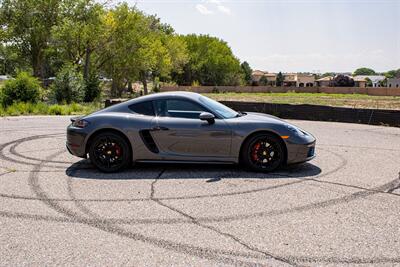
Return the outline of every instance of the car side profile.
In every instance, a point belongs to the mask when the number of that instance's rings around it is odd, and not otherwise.
[[[256,113],[244,113],[235,111],[218,102],[196,93],[186,92],[169,92],[148,95],[127,101],[101,110],[86,116],[71,119],[72,123],[67,127],[67,148],[70,153],[76,156],[85,158],[89,155],[90,161],[102,172],[115,172],[124,168],[133,162],[212,163],[242,163],[251,170],[266,172],[272,171],[283,165],[304,162],[310,160],[315,157],[315,138],[309,133],[291,124],[271,115]]]

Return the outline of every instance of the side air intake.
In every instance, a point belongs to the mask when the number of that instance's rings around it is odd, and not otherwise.
[[[159,153],[159,150],[153,138],[150,133],[150,130],[142,130],[141,132],[140,130],[140,135],[144,143],[149,150],[154,153]]]

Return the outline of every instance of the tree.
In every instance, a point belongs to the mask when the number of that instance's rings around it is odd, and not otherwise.
[[[263,76],[262,76],[259,81],[259,84],[263,86],[264,86],[268,85],[268,81],[267,77]]]
[[[366,83],[366,87],[372,87],[373,85],[372,81],[370,80],[372,79],[367,78],[365,79]]]
[[[33,70],[34,76],[43,78],[45,75],[45,52],[48,47],[51,35],[50,29],[57,23],[59,8],[61,0],[3,0],[1,3],[0,13],[1,31],[2,41],[6,42],[17,48],[18,54],[24,58],[29,58]]]
[[[333,80],[332,81],[332,85],[335,87],[353,87],[355,84],[354,80],[350,77],[346,75],[340,74],[336,76],[335,76]]]
[[[245,81],[249,86],[252,82],[252,70],[249,64],[247,63],[249,62],[244,61],[241,65],[242,71],[244,74],[244,79]]]
[[[189,34],[191,35],[181,36],[181,37],[186,43],[189,55],[189,61],[183,68],[183,72],[173,77],[177,84],[190,85],[197,81],[202,85],[210,85],[214,86],[221,85],[238,85],[243,83],[243,77],[244,75],[238,59],[233,54],[231,49],[227,44],[227,43],[217,38],[206,35],[201,35]]]
[[[59,23],[52,28],[52,40],[55,48],[58,52],[58,56],[63,58],[63,61],[71,63],[83,70],[83,76],[85,80],[88,79],[91,72],[91,65],[93,54],[102,48],[107,40],[104,29],[105,9],[93,0],[64,0],[60,8],[61,17]]]
[[[73,102],[82,102],[85,96],[84,89],[84,81],[81,73],[77,71],[73,65],[67,64],[59,71],[55,80],[52,86],[54,96],[58,103],[65,102],[69,104]]]
[[[17,70],[21,70],[26,69],[26,66],[29,65],[29,61],[28,63],[25,58],[20,57],[16,48],[17,47],[7,44],[0,44],[0,73],[6,75],[15,75],[17,72]]]
[[[111,92],[113,96],[120,96],[126,84],[130,84],[131,81],[138,80],[142,81],[144,88],[144,93],[147,94],[147,80],[155,75],[165,77],[173,70],[179,73],[180,66],[184,64],[187,58],[185,50],[185,43],[180,40],[179,37],[173,34],[171,29],[164,24],[159,23],[158,19],[152,16],[147,16],[134,7],[129,7],[125,2],[109,11],[105,19],[106,34],[109,41],[106,44],[103,52],[99,55],[99,59],[102,63],[102,70],[113,80]]]
[[[327,73],[323,73],[321,76],[321,78],[328,77],[329,76],[333,77],[337,74],[333,72],[325,72]]]
[[[393,78],[397,77],[400,78],[400,69],[396,69],[398,70],[391,70],[385,73],[384,74],[386,78]]]
[[[376,72],[372,69],[364,67],[363,68],[359,68],[355,70],[353,74],[354,76],[359,75],[376,75]]]
[[[276,86],[283,86],[284,78],[284,77],[282,73],[283,72],[279,72],[277,75],[276,80]]]

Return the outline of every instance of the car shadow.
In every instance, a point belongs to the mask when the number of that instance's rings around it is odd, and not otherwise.
[[[238,179],[242,178],[263,179],[301,178],[315,176],[321,173],[321,169],[317,166],[309,162],[300,164],[285,166],[273,172],[267,173],[247,171],[242,165],[222,164],[178,164],[156,163],[136,164],[120,172],[114,173],[104,173],[99,171],[91,164],[89,160],[81,160],[68,167],[66,171],[67,175],[74,178],[95,179],[129,180],[140,179],[153,179],[160,177],[163,179],[209,179],[205,182],[216,182],[222,179]]]

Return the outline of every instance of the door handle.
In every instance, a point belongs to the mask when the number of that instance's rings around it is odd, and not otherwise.
[[[156,126],[151,129],[153,131],[164,131],[169,130],[169,128],[162,126]]]

